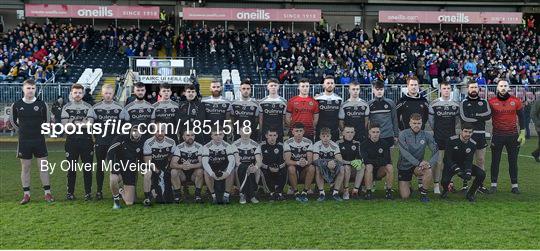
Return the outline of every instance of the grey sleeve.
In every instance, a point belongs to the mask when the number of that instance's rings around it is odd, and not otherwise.
[[[415,158],[412,154],[408,152],[406,144],[406,137],[403,132],[399,135],[399,149],[400,155],[404,158],[409,162],[417,166],[420,164],[420,161]]]
[[[399,127],[397,115],[396,107],[393,101],[390,101],[391,111],[391,118],[393,122],[394,136],[394,137],[398,137],[399,135]]]

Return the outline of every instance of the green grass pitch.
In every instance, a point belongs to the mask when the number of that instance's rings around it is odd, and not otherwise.
[[[108,176],[105,177],[105,200],[98,202],[83,202],[82,173],[78,173],[76,193],[78,200],[74,202],[65,202],[66,182],[65,173],[56,171],[52,178],[52,189],[57,201],[49,206],[44,201],[36,165],[32,169],[32,202],[22,207],[18,203],[22,195],[20,182],[20,163],[15,157],[16,144],[0,143],[0,248],[5,249],[40,249],[44,248],[59,249],[73,248],[80,249],[176,249],[197,248],[229,249],[234,248],[249,249],[461,249],[540,249],[540,165],[529,155],[536,144],[536,138],[531,138],[521,150],[519,160],[520,196],[509,193],[510,188],[506,155],[502,158],[498,193],[494,195],[478,195],[477,202],[473,204],[466,202],[462,194],[451,194],[449,200],[443,202],[431,193],[431,203],[421,203],[416,194],[409,202],[398,199],[387,201],[383,199],[382,182],[377,182],[376,201],[353,200],[339,203],[331,200],[319,203],[312,199],[305,205],[292,200],[281,203],[271,203],[266,200],[259,204],[240,205],[235,197],[231,205],[223,206],[189,204],[173,205],[156,205],[151,208],[145,208],[140,204],[113,211],[111,197],[108,187]],[[49,143],[49,161],[60,162],[64,156],[62,143]],[[486,158],[489,171],[491,155],[488,150]],[[139,178],[138,195],[142,196],[142,184]],[[397,163],[397,154],[394,148],[393,163]],[[485,184],[489,185],[489,172]]]

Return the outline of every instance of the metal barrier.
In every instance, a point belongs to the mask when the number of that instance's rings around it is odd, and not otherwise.
[[[298,85],[281,85],[279,91],[280,95],[287,100],[299,94]],[[391,85],[385,87],[385,97],[386,97],[397,102],[401,96],[401,91],[403,86]],[[265,85],[256,84],[252,86],[253,97],[257,99],[261,99],[268,95],[268,91]],[[372,89],[371,85],[360,85],[360,98],[366,100],[370,100],[373,98]],[[348,85],[336,85],[334,92],[345,100],[349,98],[349,90]],[[309,95],[314,96],[320,94],[324,92],[324,87],[321,85],[310,85],[310,91]],[[431,93],[430,89],[422,89],[422,93]],[[428,96],[428,100],[431,100],[429,94]]]
[[[55,101],[58,96],[63,96],[64,100],[68,100],[69,92],[70,94],[71,83],[57,83],[53,84],[49,83],[47,84],[37,84],[36,87],[37,87],[36,94],[41,93],[40,96],[44,101],[49,103]],[[22,98],[23,96],[22,87],[22,83],[0,83],[0,103],[8,103],[10,104]]]

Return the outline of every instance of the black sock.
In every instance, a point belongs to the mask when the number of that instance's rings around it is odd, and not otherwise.
[[[181,189],[177,189],[173,190],[173,191],[175,198],[176,200],[176,198],[180,198],[181,196]]]
[[[197,188],[196,186],[195,191],[195,195],[200,197],[201,193],[201,188]]]
[[[23,187],[23,191],[30,191],[30,187]]]
[[[42,187],[44,188],[42,189],[46,190],[50,190],[50,185],[46,185]]]
[[[147,199],[151,199],[152,197],[152,196],[151,192],[145,192],[145,198]]]

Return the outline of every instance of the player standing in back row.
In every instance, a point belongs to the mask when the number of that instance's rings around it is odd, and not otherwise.
[[[261,140],[262,141],[266,140],[265,139],[266,132],[271,128],[275,129],[278,134],[277,142],[283,142],[284,124],[286,120],[287,105],[287,101],[282,97],[278,95],[279,85],[279,81],[276,79],[269,79],[267,83],[268,96],[267,96],[259,101],[259,105],[261,109],[259,120]]]
[[[326,76],[323,82],[324,92],[318,96],[315,97],[318,103],[319,107],[319,120],[316,127],[316,138],[320,140],[320,132],[322,128],[329,128],[331,131],[331,141],[337,141],[340,135],[339,130],[339,113],[341,106],[342,102],[342,98],[335,93],[334,92],[335,87],[334,76]]]
[[[517,159],[520,147],[525,143],[525,122],[523,111],[523,106],[521,100],[509,94],[509,86],[507,80],[499,80],[497,86],[497,95],[489,100],[489,105],[492,112],[493,135],[491,145],[492,152],[491,173],[491,187],[490,192],[495,193],[497,189],[497,185],[500,161],[503,148],[506,147],[508,155],[509,172],[511,184],[511,192],[515,194],[519,194],[518,181],[518,163]]]
[[[374,98],[368,102],[369,108],[369,119],[370,123],[375,123],[379,124],[380,128],[380,140],[385,141],[388,145],[392,146],[397,140],[399,133],[398,123],[397,119],[395,103],[391,100],[384,97],[384,82],[377,80],[374,81],[372,90],[374,94]]]
[[[443,166],[443,161],[444,153],[448,139],[455,134],[457,124],[459,123],[459,103],[456,102],[450,99],[451,85],[444,81],[440,86],[441,97],[437,99],[430,104],[431,110],[430,108],[429,122],[434,134],[434,138],[439,149],[439,158],[436,166],[433,167],[434,191],[435,194],[440,194],[440,187],[439,185],[441,178]]]
[[[44,136],[40,131],[41,123],[49,123],[48,109],[45,102],[35,97],[36,87],[34,80],[24,80],[22,88],[24,95],[22,99],[15,102],[11,107],[11,111],[10,121],[12,125],[18,132],[18,138],[17,157],[20,158],[21,166],[21,181],[23,189],[23,198],[20,202],[21,205],[28,203],[30,201],[31,165],[32,158],[36,156],[38,166],[41,166],[41,162],[46,163],[48,154],[47,148]],[[42,171],[40,167],[40,177],[45,193],[45,200],[52,203],[54,200],[50,190],[50,182],[48,170]]]
[[[299,95],[293,97],[288,101],[287,106],[287,110],[286,119],[287,123],[291,128],[289,132],[289,136],[292,136],[292,129],[293,131],[292,125],[299,123],[303,124],[304,136],[310,140],[314,140],[314,128],[316,128],[319,118],[319,106],[317,101],[313,98],[309,96],[310,84],[308,79],[300,79],[298,87],[299,91]]]
[[[103,130],[105,130],[104,123],[113,124],[120,120],[120,114],[123,108],[119,103],[113,100],[114,92],[113,86],[109,85],[104,85],[102,88],[102,94],[103,100],[94,105],[92,110],[89,111],[88,117],[91,123],[102,125]],[[107,158],[107,153],[112,143],[116,136],[110,125],[108,131],[98,135],[95,135],[95,152],[98,169],[96,171],[96,178],[97,184],[96,199],[99,200],[103,199],[103,195],[102,191],[104,179],[104,168],[103,161]]]
[[[472,138],[476,143],[475,159],[476,159],[475,164],[483,170],[485,170],[484,164],[485,162],[485,155],[487,144],[485,126],[486,128],[486,121],[491,120],[491,110],[489,104],[486,100],[479,97],[479,85],[474,81],[472,81],[467,84],[468,91],[468,95],[465,99],[461,101],[460,108],[460,115],[462,122],[468,122],[473,124],[474,128]],[[490,191],[482,185],[479,190],[481,193],[489,193]],[[466,181],[464,181],[462,191],[467,191],[468,187]]]
[[[72,124],[77,125],[82,124],[83,133],[67,135],[65,145],[66,159],[72,164],[77,163],[80,157],[83,166],[85,197],[85,201],[88,201],[92,199],[91,193],[92,179],[92,169],[91,165],[93,162],[93,142],[92,135],[88,134],[86,128],[86,122],[91,120],[88,115],[93,113],[93,109],[91,105],[83,101],[82,100],[84,93],[84,87],[79,84],[72,84],[70,94],[73,101],[72,101],[65,105],[62,110],[61,117],[63,125]],[[76,181],[76,167],[72,165],[67,173],[67,183],[68,190],[66,196],[66,200],[75,200],[74,193]]]

